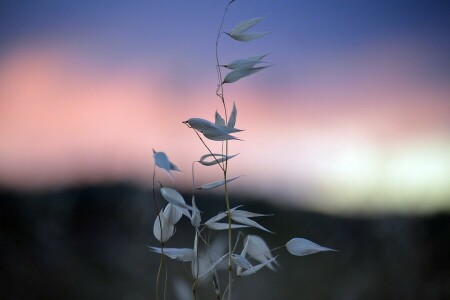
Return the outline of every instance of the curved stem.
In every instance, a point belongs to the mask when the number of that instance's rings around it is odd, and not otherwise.
[[[217,164],[222,170],[223,171],[224,171],[224,167],[220,164],[218,160],[211,150],[204,141],[196,130],[194,130],[198,137],[209,152],[213,157],[217,163]]]
[[[232,262],[231,258],[232,250],[232,235],[231,220],[230,205],[227,181],[228,160],[227,157],[221,167],[223,172],[226,204],[228,214],[228,280],[228,299],[231,300],[232,278]],[[228,120],[227,108],[226,107],[224,95],[223,82],[219,58],[219,42],[220,36],[222,32],[223,25],[229,6],[236,0],[230,0],[225,9],[220,25],[216,40],[215,50],[216,54],[216,65],[218,80],[218,86],[216,91],[216,95],[221,99],[223,106],[224,110],[225,120]],[[225,143],[225,154],[228,158],[228,140]]]

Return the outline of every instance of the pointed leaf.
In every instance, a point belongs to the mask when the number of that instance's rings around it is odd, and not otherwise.
[[[154,235],[161,243],[165,243],[166,242],[172,237],[175,232],[175,230],[174,225],[170,223],[168,219],[164,214],[165,213],[161,212],[160,213],[157,217],[154,223],[153,230]]]
[[[239,266],[246,269],[250,269],[253,268],[252,264],[243,256],[235,254],[232,254],[231,258],[234,263]]]
[[[215,115],[215,125],[221,126],[225,126],[225,121],[216,110]]]
[[[214,223],[221,220],[227,216],[227,213],[223,212],[221,212],[215,216],[211,218],[203,224],[207,225],[213,223]]]
[[[215,141],[220,141],[237,140],[242,140],[236,137],[229,134],[225,134],[211,133],[207,132],[209,133],[203,133],[204,136],[209,139]]]
[[[250,212],[242,210],[235,210],[232,212],[232,216],[239,217],[244,217],[248,218],[255,217],[272,216],[269,214],[262,214]]]
[[[216,261],[212,264],[211,265],[209,269],[208,269],[197,278],[201,278],[207,275],[208,275],[215,270],[217,270],[225,261],[225,259],[228,255],[228,253],[227,253],[221,257]]]
[[[265,68],[269,66],[265,66],[263,67],[256,67],[248,69],[242,69],[234,70],[228,73],[225,77],[223,81],[223,83],[232,83],[242,78],[253,74],[264,69]]]
[[[185,201],[181,195],[175,190],[171,188],[163,187],[162,187],[160,191],[164,199],[170,203],[181,208],[192,210],[192,207],[186,204]]]
[[[205,224],[209,229],[214,230],[228,230],[229,228],[229,224],[227,223],[223,223],[211,222],[213,223]],[[231,224],[231,229],[242,228],[249,227],[249,226],[238,224]]]
[[[170,166],[170,170],[181,172],[181,171],[176,165],[169,161]]]
[[[192,200],[192,205],[193,209],[191,215],[191,223],[194,227],[198,228],[200,225],[201,221],[201,217],[200,212],[197,207],[195,203],[195,199],[193,195]]]
[[[233,220],[239,223],[243,224],[263,230],[270,233],[274,233],[273,232],[267,229],[256,222],[248,218],[244,217],[235,217],[232,213],[231,217]]]
[[[313,254],[318,252],[327,251],[338,251],[333,249],[321,246],[313,242],[306,239],[300,238],[292,238],[286,245],[287,251],[293,255],[299,256],[303,256]]]
[[[220,141],[230,140],[235,139],[239,139],[229,134],[230,133],[242,131],[241,129],[230,128],[226,126],[220,126],[213,123],[204,119],[198,118],[191,118],[186,121],[182,122],[188,124],[192,128],[202,133],[207,138],[211,140]]]
[[[156,166],[165,170],[169,176],[173,179],[172,175],[170,171],[176,171],[180,172],[179,168],[171,162],[169,160],[167,156],[164,152],[156,152],[153,148],[153,155]]]
[[[159,247],[149,247],[151,251],[157,253],[161,254],[162,253],[172,259],[179,260],[179,261],[188,262],[193,260],[194,258],[194,253],[193,249],[187,248],[163,248],[163,249]]]
[[[240,34],[248,30],[263,20],[266,17],[256,17],[258,18],[254,18],[243,21],[239,23],[231,30],[230,35],[236,34]]]
[[[225,182],[227,183],[232,181],[242,176],[237,176],[232,178],[225,180],[227,181],[223,180],[216,181],[209,183],[205,184],[199,187],[197,187],[197,189],[204,190],[208,190],[213,189],[217,187],[221,186],[225,184]]]
[[[262,268],[266,266],[268,266],[275,261],[275,260],[278,256],[275,257],[263,263],[253,266],[253,268],[246,270],[242,272],[237,273],[237,276],[244,277],[254,274]]]
[[[229,160],[234,157],[238,155],[240,153],[234,155],[230,155],[228,156],[221,154],[213,154],[215,155],[209,154],[203,155],[198,162],[203,165],[206,166],[211,166],[222,162],[226,160]],[[211,158],[211,160],[206,161],[207,158]]]
[[[236,122],[237,112],[236,106],[234,102],[233,105],[232,112],[231,112],[227,126],[230,128],[234,128]]]
[[[183,214],[182,210],[185,210],[181,208],[170,203],[165,207],[163,214],[170,224],[175,225],[181,218]]]
[[[242,42],[246,42],[254,40],[265,36],[271,33],[272,32],[265,32],[263,33],[242,34],[230,34],[231,37],[236,40]]]
[[[215,216],[211,218],[207,221],[206,220],[205,225],[216,222],[221,220],[227,216],[227,212],[220,212]],[[230,209],[231,213],[240,207],[242,207],[242,205],[240,205]]]
[[[264,240],[260,237],[256,235],[248,235],[246,241],[246,248],[248,256],[253,258],[262,263],[264,263],[272,259],[273,257],[269,248]],[[275,270],[273,264],[269,263],[268,266],[271,270]]]
[[[264,54],[266,55],[255,56],[244,59],[239,59],[231,62],[225,65],[222,66],[232,70],[253,68],[256,64],[263,63],[262,59],[269,54]]]

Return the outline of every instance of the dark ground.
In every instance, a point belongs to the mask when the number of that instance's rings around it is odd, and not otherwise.
[[[154,214],[151,192],[124,185],[73,188],[56,192],[27,193],[0,192],[0,299],[49,299],[77,300],[82,299],[119,299],[136,300],[153,299],[159,256],[148,251],[147,245],[159,245],[152,233]],[[262,236],[271,247],[281,246],[292,237],[303,237],[340,251],[317,254],[305,257],[295,257],[282,250],[278,252],[281,267],[276,273],[265,269],[250,277],[237,280],[232,288],[235,299],[343,299],[441,300],[450,299],[450,215],[438,215],[423,217],[387,216],[350,218],[324,215],[298,210],[277,208],[255,200],[238,199],[246,210],[264,213],[274,213],[272,217],[257,219],[260,223],[278,234],[273,235],[254,229],[244,231]],[[169,280],[167,290],[167,299],[174,299],[175,282],[188,279],[189,264],[182,266],[181,262],[168,261]],[[192,247],[192,229],[185,220],[177,228],[177,233],[168,243],[167,247]],[[214,211],[225,209],[221,199],[210,199],[206,193],[197,197],[197,203],[207,219]],[[211,299],[209,283],[205,283],[202,299]],[[226,279],[223,275],[222,284]]]

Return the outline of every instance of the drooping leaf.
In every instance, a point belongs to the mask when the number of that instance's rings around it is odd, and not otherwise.
[[[231,35],[235,35],[240,34],[248,30],[266,18],[264,17],[256,17],[258,18],[254,18],[243,21],[239,23],[231,30],[229,34]]]
[[[199,274],[204,274],[210,269],[211,265],[226,253],[226,249],[228,245],[226,240],[222,237],[216,238],[205,248],[197,254],[198,260],[198,268]],[[216,273],[217,269],[211,272],[210,275],[214,275]],[[202,279],[206,279],[207,275]],[[221,269],[223,265],[219,267]]]
[[[217,270],[224,262],[225,264],[225,258],[227,258],[228,254],[227,252],[226,254],[221,257],[212,264],[211,264],[210,268],[205,271],[198,276],[199,280],[200,279],[208,275],[215,270]]]
[[[164,215],[167,219],[170,224],[175,225],[181,218],[183,214],[183,212],[181,211],[186,210],[174,205],[173,205],[170,203],[168,203],[168,204],[164,209],[163,213]]]
[[[192,210],[192,207],[186,204],[185,201],[181,195],[175,190],[171,188],[166,187],[162,187],[160,191],[164,199],[168,202],[174,205],[185,209]]]
[[[195,256],[194,257],[194,253],[193,249],[187,248],[163,248],[163,249],[159,247],[149,247],[151,251],[157,253],[161,254],[162,253],[172,259],[179,260],[179,261],[188,262],[193,260]]]
[[[238,140],[242,141],[242,140],[236,137],[229,134],[225,134],[207,133],[203,133],[204,136],[209,139],[215,141],[223,141],[234,140]]]
[[[221,126],[225,126],[225,121],[216,110],[215,115],[215,125]]]
[[[200,212],[197,207],[195,203],[195,199],[193,195],[192,200],[192,205],[193,209],[191,215],[191,223],[194,227],[198,228],[200,225],[201,221],[201,217]]]
[[[186,121],[182,122],[188,125],[192,128],[200,132],[207,138],[211,140],[220,141],[231,140],[235,139],[239,140],[239,139],[229,134],[232,133],[241,131],[243,130],[228,127],[224,126],[217,125],[207,120],[199,118],[191,118]]]
[[[240,79],[247,76],[251,75],[268,67],[269,66],[265,66],[261,67],[257,67],[246,69],[240,69],[234,70],[228,73],[225,77],[223,81],[223,83],[231,83],[235,82]]]
[[[313,242],[303,238],[294,238],[287,242],[286,247],[287,251],[293,255],[299,256],[303,256],[313,254],[318,252],[327,251],[338,251],[333,249],[321,246]]]
[[[153,228],[153,232],[156,239],[163,243],[167,242],[173,235],[175,233],[175,229],[174,225],[170,223],[168,219],[164,214],[163,212],[160,212],[158,216],[156,217]]]
[[[229,118],[227,126],[230,128],[234,128],[235,126],[237,114],[237,109],[235,103],[233,103],[233,106],[232,111]]]
[[[234,155],[230,155],[228,156],[221,154],[213,154],[215,155],[209,154],[203,155],[198,162],[203,165],[206,166],[210,166],[215,165],[218,163],[220,163],[226,160],[229,160],[234,157],[238,155],[240,153]],[[211,158],[210,160],[206,160],[209,158]],[[214,158],[215,156],[215,160]]]
[[[254,40],[265,36],[271,33],[272,32],[264,32],[262,33],[241,34],[233,34],[235,35],[230,34],[231,37],[236,40],[242,42],[246,42]]]
[[[153,155],[156,166],[165,170],[169,176],[173,179],[171,172],[172,171],[176,171],[181,172],[179,168],[174,164],[170,162],[167,156],[164,152],[156,152],[153,148]]]
[[[191,118],[186,121],[182,122],[187,124],[192,128],[198,131],[203,133],[218,134],[226,134],[238,132],[243,131],[240,129],[232,128],[226,127],[228,126],[217,125],[207,120],[200,118]]]
[[[215,216],[211,218],[207,221],[206,220],[205,225],[216,222],[221,220],[227,216],[227,212],[220,212]],[[240,205],[230,209],[231,213],[240,207],[242,207],[242,205]]]
[[[255,217],[272,216],[269,214],[263,214],[250,212],[242,210],[235,210],[232,212],[232,216],[237,217],[243,217],[248,218]]]
[[[229,225],[228,223],[224,223],[212,222],[213,223],[205,224],[209,229],[216,230],[227,230],[229,229]],[[238,224],[231,224],[231,229],[233,229],[249,227],[250,226]]]
[[[264,240],[260,237],[256,235],[248,235],[246,241],[246,248],[248,256],[253,258],[258,261],[262,263],[264,263],[273,259],[273,257],[269,248]],[[275,269],[272,263],[267,264],[267,265],[271,270],[275,270]]]
[[[227,216],[227,213],[223,212],[221,212],[219,213],[215,216],[211,218],[203,224],[207,225],[213,223],[214,223],[221,220]]]
[[[235,221],[239,223],[243,224],[260,229],[270,233],[274,233],[273,232],[267,229],[256,222],[248,218],[244,217],[237,217],[232,215],[234,214],[231,214],[231,218]]]
[[[231,257],[233,262],[237,265],[241,267],[246,269],[250,269],[253,268],[252,264],[243,256],[236,254],[232,254]]]
[[[266,266],[268,266],[274,262],[278,256],[275,257],[263,263],[253,266],[253,268],[246,270],[242,272],[242,270],[239,271],[241,272],[237,272],[237,276],[240,277],[245,277],[254,274],[261,269]]]
[[[269,54],[265,54],[263,55],[255,56],[244,59],[239,59],[231,62],[225,65],[222,66],[232,70],[253,68],[256,64],[263,63],[262,59]]]
[[[202,190],[210,190],[223,185],[226,183],[224,182],[228,183],[242,176],[238,176],[225,180],[221,180],[208,183],[203,185],[199,187],[197,187],[197,189]]]

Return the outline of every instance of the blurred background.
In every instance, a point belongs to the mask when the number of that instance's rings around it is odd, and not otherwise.
[[[228,32],[237,22],[254,17],[268,16],[254,28],[254,32],[273,32],[264,38],[243,44],[223,36],[220,40],[219,56],[222,63],[266,53],[270,68],[224,87],[229,109],[234,101],[238,111],[236,127],[246,130],[238,134],[243,141],[231,141],[230,153],[241,153],[230,162],[230,176],[246,175],[230,184],[233,202],[255,211],[275,215],[260,222],[278,234],[269,235],[249,230],[266,238],[270,246],[277,247],[296,235],[341,251],[294,259],[284,252],[280,257],[282,269],[275,273],[265,270],[236,284],[243,286],[236,299],[450,299],[450,97],[450,3],[446,1],[395,0],[391,1],[290,1],[238,0],[231,6],[223,27]],[[189,200],[192,182],[191,163],[207,152],[192,130],[181,123],[192,116],[213,120],[215,110],[224,115],[216,92],[215,41],[226,1],[154,1],[148,0],[0,1],[0,299],[152,299],[159,257],[147,251],[147,245],[158,245],[151,232],[155,215],[152,199],[153,150],[164,151],[183,172],[174,174],[174,182],[163,172],[157,171],[158,180],[183,192]],[[205,219],[226,208],[219,191],[196,195]],[[177,299],[175,287],[187,282],[186,271],[169,261],[169,299]],[[219,168],[195,167],[196,185],[220,179]],[[192,232],[187,224],[180,225],[171,246],[187,247],[192,244]],[[213,150],[220,151],[218,142],[209,142]],[[210,289],[206,284],[205,297]]]

